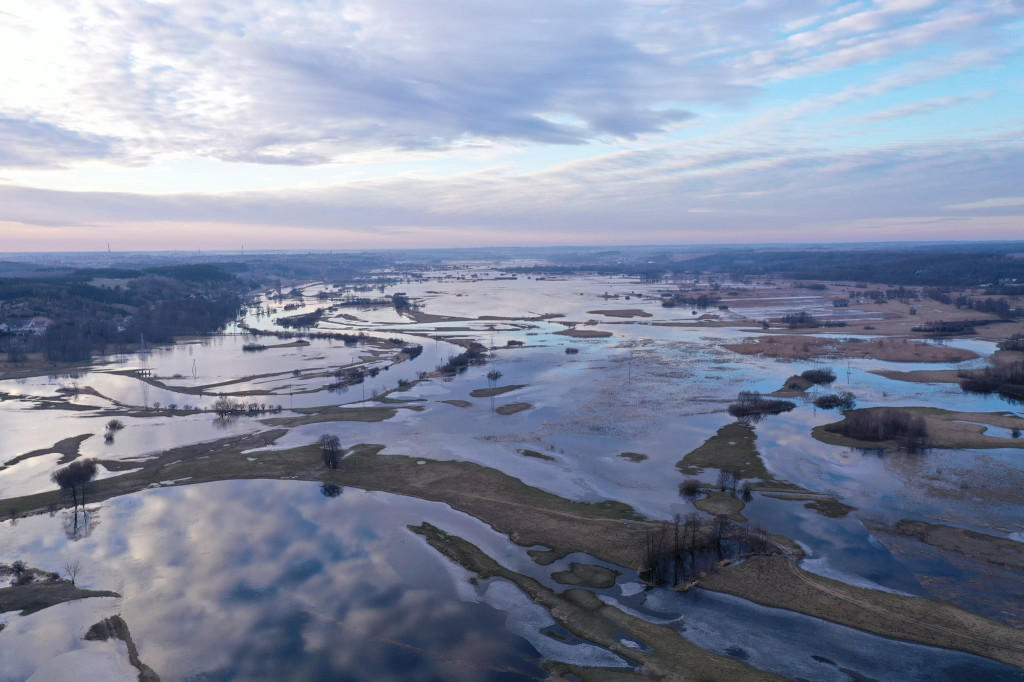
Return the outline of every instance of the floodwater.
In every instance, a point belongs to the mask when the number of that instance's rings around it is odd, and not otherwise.
[[[339,421],[293,428],[274,447],[305,445],[330,432],[345,444],[381,443],[390,454],[479,462],[566,498],[588,501],[618,500],[657,520],[693,511],[692,503],[679,496],[677,461],[733,420],[724,410],[740,390],[774,391],[790,376],[823,363],[737,357],[720,345],[758,332],[693,323],[704,312],[734,320],[738,311],[663,309],[657,295],[667,287],[623,278],[507,279],[485,265],[357,294],[376,297],[402,292],[421,302],[423,312],[469,321],[417,322],[387,306],[335,307],[314,297],[325,285],[311,284],[293,311],[266,297],[254,302],[240,324],[277,332],[276,318],[328,308],[316,330],[365,334],[425,348],[417,359],[392,364],[399,346],[381,341],[351,345],[328,339],[245,353],[244,343],[288,344],[292,339],[250,335],[234,323],[221,335],[122,357],[103,358],[77,375],[0,381],[1,461],[86,433],[80,452],[89,457],[130,460],[179,446],[267,429],[255,418],[218,419],[206,411],[171,417],[141,409],[159,404],[206,408],[222,393],[289,410],[328,405],[372,406],[372,397],[428,372],[463,349],[447,340],[474,339],[494,349],[488,364],[451,379],[429,378],[394,396],[423,408],[377,423]],[[0,523],[0,559],[56,570],[75,557],[86,567],[80,585],[121,592],[122,597],[76,601],[26,616],[0,614],[0,680],[23,679],[54,656],[88,647],[112,656],[116,646],[81,641],[80,634],[100,618],[120,612],[129,625],[141,657],[165,679],[543,679],[542,660],[625,667],[631,662],[570,636],[556,640],[550,615],[506,581],[492,580],[470,585],[467,575],[405,528],[426,520],[469,539],[504,564],[550,585],[553,567],[539,567],[519,548],[474,519],[436,503],[350,489],[330,499],[314,483],[237,481],[148,490],[95,505],[83,533],[68,535],[66,512]],[[757,449],[774,476],[835,497],[857,510],[843,519],[826,518],[798,502],[755,496],[742,513],[753,522],[799,541],[809,551],[803,567],[852,584],[924,596],[932,594],[916,576],[938,572],[975,585],[977,596],[956,595],[968,608],[1014,623],[991,600],[1006,582],[985,585],[980,568],[922,552],[895,552],[869,528],[908,517],[1010,537],[1024,532],[1017,502],[955,494],[948,472],[998,488],[1023,481],[1019,449],[935,451],[918,455],[879,455],[819,443],[809,432],[838,417],[798,398],[795,411],[756,423]],[[1017,671],[975,657],[892,641],[699,590],[683,597],[660,589],[639,595],[625,588],[636,575],[625,569],[619,585],[601,594],[658,622],[679,620],[683,636],[702,646],[787,676],[845,680],[843,668],[876,679],[1018,679]],[[957,367],[951,364],[895,363],[861,359],[836,363],[836,389],[855,392],[859,405],[922,405],[973,412],[1019,412],[1019,408],[995,396],[963,394],[955,385],[894,382],[876,371]],[[48,490],[58,456],[46,453],[0,470],[0,498]],[[361,384],[330,392],[334,371],[355,364],[382,370]],[[503,374],[497,384],[523,386],[493,399],[472,397],[495,368]],[[771,301],[779,311],[805,310],[828,303],[819,296]],[[607,338],[564,337],[559,319],[613,334]],[[125,425],[111,444],[103,441],[104,424],[115,414]],[[949,342],[987,356],[996,348],[984,341]],[[605,317],[593,311],[639,309],[651,317]],[[531,408],[505,417],[494,409],[514,401]],[[157,384],[117,372],[147,368]],[[1009,430],[989,426],[986,434],[1006,438]],[[643,453],[648,459],[634,463],[620,453]],[[61,386],[93,389],[69,396]],[[525,457],[528,448],[552,459]],[[557,313],[565,318],[527,319]]]

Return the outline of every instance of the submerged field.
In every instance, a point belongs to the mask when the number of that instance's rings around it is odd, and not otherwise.
[[[936,342],[910,331],[914,323],[952,314],[933,301],[911,316],[900,303],[831,309],[830,294],[764,284],[737,290],[724,307],[662,306],[669,286],[620,277],[513,278],[482,265],[462,264],[378,291],[408,296],[419,308],[348,304],[334,284],[307,283],[299,300],[260,296],[224,334],[122,356],[104,356],[83,367],[0,379],[0,559],[54,573],[79,560],[78,588],[116,593],[93,597],[65,588],[55,604],[32,613],[0,612],[0,680],[25,680],[42,666],[91,656],[127,680],[148,669],[162,679],[364,679],[368,680],[669,679],[1024,679],[1024,528],[1019,491],[1024,488],[1024,423],[1018,405],[996,394],[967,394],[953,381],[905,381],[905,372],[950,374],[982,368],[1019,325],[983,325],[984,334]],[[845,414],[815,407],[817,398],[842,391],[856,395],[856,412],[898,407],[925,420],[932,440],[913,451],[892,440],[861,441],[829,431]],[[57,467],[90,457],[99,463],[82,508],[48,479]],[[793,402],[792,409],[737,419],[728,412],[740,393],[754,391]],[[763,329],[759,321],[803,311],[846,321],[845,329]],[[86,630],[119,613],[131,637],[83,640]],[[437,369],[476,343],[486,347],[486,358],[454,373]],[[330,467],[317,442],[324,434],[339,439],[337,467]],[[212,410],[225,397],[257,407],[223,417]],[[672,554],[689,514],[697,541]],[[803,371],[832,369],[832,382],[793,381]],[[314,328],[285,328],[281,318],[315,314]],[[757,526],[771,539],[757,545],[739,540]],[[104,434],[111,418],[124,424],[109,440]]]

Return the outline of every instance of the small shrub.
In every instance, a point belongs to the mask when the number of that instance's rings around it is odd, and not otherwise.
[[[842,392],[838,394],[828,394],[818,397],[814,402],[815,406],[822,409],[837,409],[849,410],[854,408],[856,403],[854,394],[850,392]]]
[[[836,380],[836,376],[831,368],[823,367],[803,371],[800,376],[813,384],[830,384]]]
[[[769,414],[777,414],[795,409],[796,404],[791,401],[766,398],[758,392],[749,392],[745,391],[739,393],[737,402],[729,405],[728,410],[729,414],[735,417],[757,417]]]
[[[689,478],[691,479],[686,479],[679,484],[679,490],[682,495],[689,497],[693,497],[700,491],[701,483],[698,479]]]

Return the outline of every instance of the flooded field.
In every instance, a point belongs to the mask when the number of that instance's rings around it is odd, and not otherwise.
[[[490,489],[458,490],[458,478],[487,475],[539,500],[560,498],[597,518],[605,507],[632,531],[698,512],[765,529],[796,544],[792,570],[880,594],[940,600],[989,619],[1010,634],[1024,627],[1024,585],[1018,565],[900,530],[903,521],[918,521],[1017,544],[1024,533],[1019,491],[1024,487],[1024,444],[1016,427],[1022,407],[996,395],[967,394],[955,383],[904,381],[879,372],[979,368],[998,350],[994,342],[962,338],[943,343],[978,355],[964,362],[892,362],[868,357],[785,360],[738,354],[723,346],[763,335],[759,320],[795,312],[823,314],[833,305],[824,294],[735,295],[724,308],[664,307],[662,294],[671,287],[622,277],[534,278],[467,264],[365,293],[369,297],[407,296],[416,308],[351,304],[333,284],[309,283],[298,300],[260,294],[222,335],[96,360],[87,366],[49,376],[1,380],[0,557],[50,572],[80,560],[78,586],[121,595],[68,601],[27,615],[0,613],[0,680],[24,680],[57,657],[84,651],[133,680],[126,642],[82,640],[90,625],[120,613],[143,663],[165,679],[545,680],[553,664],[639,671],[644,661],[627,653],[656,647],[616,630],[614,644],[566,626],[527,589],[565,591],[552,576],[582,562],[618,571],[612,585],[592,588],[599,600],[729,665],[747,665],[752,680],[763,670],[789,679],[1024,680],[1024,636],[987,657],[827,621],[794,604],[791,611],[698,586],[684,592],[641,584],[642,547],[572,549],[544,564],[506,511],[487,516]],[[823,442],[816,428],[842,420],[840,411],[815,408],[814,399],[837,390],[853,392],[857,407],[931,408],[950,429],[976,429],[979,447],[933,447],[917,452],[871,450]],[[796,391],[793,410],[739,423],[726,409],[743,390],[773,394],[795,375],[824,365],[835,371],[835,382]],[[499,574],[479,575],[408,528],[426,522],[464,540],[536,588]],[[358,444],[379,446],[380,473],[338,487],[311,445],[334,435],[344,450],[336,475],[364,476],[345,462]],[[39,496],[58,490],[49,473],[77,457],[98,459],[100,470],[83,508]],[[718,490],[722,464],[684,465],[705,443],[731,455],[755,486],[746,494]],[[486,348],[486,361],[451,375],[436,369],[477,342]],[[234,469],[216,469],[214,443],[245,442]],[[212,410],[225,397],[257,406],[246,414],[219,416]],[[854,303],[840,315],[863,323],[877,316]],[[309,328],[288,327],[283,318],[314,313],[319,317]],[[304,465],[284,475],[277,458],[303,456]],[[458,473],[419,482],[415,468]],[[700,481],[700,495],[680,494],[686,477]],[[105,438],[111,418],[124,426]],[[824,338],[856,337],[829,329]]]

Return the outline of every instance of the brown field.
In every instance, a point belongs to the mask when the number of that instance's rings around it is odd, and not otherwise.
[[[558,335],[568,336],[574,338],[604,338],[611,337],[612,333],[607,331],[584,329],[579,329],[572,328],[554,332]]]
[[[803,571],[785,557],[758,557],[742,563],[728,566],[700,580],[701,588],[731,594],[772,607],[792,610],[883,636],[968,652],[1017,666],[1024,666],[1024,631],[1003,625],[944,603],[856,587]]]
[[[522,402],[515,402],[500,406],[495,410],[498,414],[505,415],[511,415],[528,409],[532,407],[532,403]]]
[[[1009,413],[982,413],[956,412],[927,407],[898,408],[924,418],[928,434],[926,447],[957,449],[1024,448],[1024,439],[1003,438],[985,435],[983,424],[1010,429],[1018,428],[1024,431],[1024,419]],[[812,429],[812,434],[817,440],[834,445],[867,449],[899,450],[898,445],[891,441],[861,441],[825,430],[824,425]],[[870,410],[879,410],[885,408],[866,408]]]
[[[469,393],[471,397],[479,398],[494,397],[525,387],[527,385],[507,385],[509,386],[483,388],[474,390]]]
[[[634,308],[632,309],[619,309],[597,310],[587,311],[587,314],[594,315],[599,315],[608,317],[629,318],[648,318],[653,316],[652,314],[639,309]]]
[[[856,341],[798,335],[776,335],[759,337],[739,343],[724,344],[723,347],[741,354],[781,359],[800,360],[818,357],[837,358],[870,358],[894,362],[958,362],[978,358],[972,351],[905,339],[878,338],[867,341]]]

